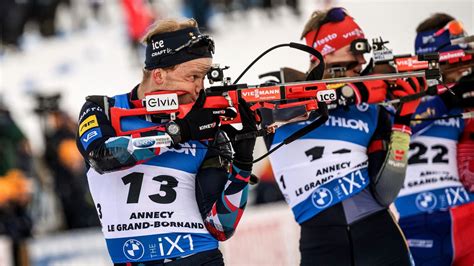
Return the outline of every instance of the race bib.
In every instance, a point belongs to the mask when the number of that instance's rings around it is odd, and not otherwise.
[[[406,216],[424,212],[430,212],[470,202],[474,199],[473,195],[466,191],[459,180],[456,155],[457,149],[457,141],[445,138],[441,138],[429,136],[418,136],[411,140],[407,171],[404,185],[395,203],[401,216]]]
[[[101,175],[91,168],[88,173],[89,186],[102,226],[102,230],[107,242],[112,260],[116,262],[150,260],[181,256],[215,248],[217,248],[217,241],[210,236],[203,223],[195,198],[195,175],[184,171],[158,166],[141,164],[126,170],[118,171]]]
[[[366,148],[359,145],[342,141],[326,140],[304,139],[282,147],[270,156],[272,167],[279,186],[287,202],[293,210],[296,220],[300,223],[329,207],[363,190],[370,182],[367,170],[367,161]]]

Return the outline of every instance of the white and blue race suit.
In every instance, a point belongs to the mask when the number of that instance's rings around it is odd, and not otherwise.
[[[440,210],[446,210],[451,207],[468,203],[474,201],[474,193],[468,193],[459,180],[457,161],[457,143],[464,129],[464,120],[458,117],[453,117],[441,120],[437,120],[429,126],[419,132],[411,137],[408,165],[404,186],[395,202],[396,206],[401,218],[415,215],[423,213],[428,213]],[[420,117],[431,115],[435,112],[431,102],[424,101],[419,106],[416,114]],[[453,115],[460,114],[462,110],[457,108],[449,111],[448,115]]]
[[[210,235],[206,229],[196,201],[195,190],[195,177],[207,150],[197,147],[203,145],[198,142],[189,142],[185,144],[196,149],[170,149],[166,152],[133,167],[108,173],[100,174],[91,167],[87,173],[90,191],[97,209],[110,255],[114,263],[150,261],[184,256],[218,248],[218,241]],[[126,95],[115,96],[115,106],[130,109],[129,102]],[[122,126],[126,128],[140,127],[144,121],[132,118],[128,118]]]
[[[368,170],[368,161],[367,148],[377,125],[379,111],[376,106],[363,104],[358,106],[350,106],[348,111],[341,108],[331,111],[328,121],[323,125],[290,144],[285,145],[270,155],[270,159],[275,177],[282,192],[287,202],[292,209],[296,220],[300,224],[308,220],[324,210],[355,195],[368,188],[370,181]],[[271,147],[275,147],[291,134],[307,125],[310,121],[284,125],[278,129],[271,143]]]

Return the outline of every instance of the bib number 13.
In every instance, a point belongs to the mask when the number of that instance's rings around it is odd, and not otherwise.
[[[153,180],[160,183],[160,189],[158,193],[147,196],[154,202],[162,204],[168,204],[173,202],[176,198],[176,191],[174,188],[178,186],[178,182],[176,178],[168,175],[160,175],[153,177]],[[127,204],[138,203],[143,181],[144,174],[142,173],[134,172],[127,175],[122,178],[124,185],[129,185],[129,190],[127,198]]]

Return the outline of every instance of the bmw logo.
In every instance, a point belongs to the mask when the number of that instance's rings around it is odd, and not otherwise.
[[[124,243],[123,248],[123,252],[126,257],[131,260],[138,260],[142,258],[145,250],[143,245],[140,241],[133,239],[129,239]]]
[[[329,206],[333,200],[333,197],[329,189],[322,187],[316,189],[313,193],[311,197],[313,205],[317,208],[321,209]]]
[[[436,207],[437,203],[437,199],[435,195],[431,192],[424,192],[417,195],[415,201],[417,208],[422,211],[430,211],[434,209]]]

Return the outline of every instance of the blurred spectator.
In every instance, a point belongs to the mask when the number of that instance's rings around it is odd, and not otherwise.
[[[32,222],[27,212],[27,207],[31,197],[31,186],[29,178],[32,172],[32,157],[28,142],[20,130],[12,119],[8,110],[0,102],[0,148],[0,185],[0,235],[6,235],[12,240],[13,246],[13,257],[15,265],[28,265],[26,246],[24,240],[31,235]]]
[[[258,175],[260,180],[255,190],[256,196],[255,205],[268,203],[285,200],[275,180],[271,166],[269,161],[265,160],[260,166]]]
[[[0,3],[0,12],[1,38],[2,44],[13,47],[15,49],[21,48],[20,47],[21,38],[24,32],[25,26],[27,22],[32,21],[36,23],[40,32],[43,37],[48,37],[56,35],[56,12],[59,5],[62,1],[66,2],[69,0],[2,0]]]
[[[104,4],[104,0],[89,0],[89,5],[92,11],[94,18],[98,21],[100,21],[102,16],[101,15]]]
[[[209,0],[184,0],[184,3],[187,8],[189,8],[191,15],[190,17],[194,18],[197,22],[201,31],[204,32],[209,32],[210,30],[208,20],[209,22],[211,4]]]
[[[144,61],[144,52],[142,56],[140,52],[142,48],[141,39],[146,31],[153,21],[154,17],[153,11],[152,9],[146,0],[123,0],[121,1],[127,27],[127,31],[131,47],[137,58],[139,59],[140,63]]]
[[[212,0],[211,3],[212,10],[217,12],[218,11],[224,12],[227,16],[226,20],[227,19],[233,20],[234,19],[245,19],[246,11],[247,13],[250,9],[250,8],[260,3],[257,2],[252,0]],[[242,11],[244,12],[240,12],[234,16],[232,13],[235,11]]]
[[[20,44],[20,38],[23,34],[25,25],[28,20],[31,1],[2,0],[0,3],[0,23],[1,41],[3,45],[10,46],[14,48],[18,48]]]
[[[77,125],[66,113],[59,109],[60,94],[50,96],[36,95],[38,105],[35,111],[40,117],[42,124],[42,128],[45,140],[45,150],[44,159],[53,177],[55,190],[63,209],[66,229],[71,229],[88,227],[93,226],[99,226],[99,224],[93,203],[87,188],[87,179],[85,175],[85,166],[81,156],[75,145],[75,137]]]
[[[292,12],[297,16],[299,16],[301,15],[301,11],[299,7],[299,0],[286,0],[284,1],[285,5],[286,5],[291,8]],[[274,0],[263,0],[262,5],[262,6],[267,12],[270,18],[273,18],[273,13],[272,9],[276,7],[275,2]]]
[[[50,37],[56,35],[56,25],[55,21],[56,17],[56,12],[61,0],[32,0],[33,3],[31,11],[32,17],[36,20],[40,32],[43,37]]]

